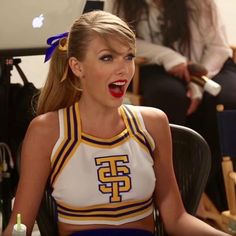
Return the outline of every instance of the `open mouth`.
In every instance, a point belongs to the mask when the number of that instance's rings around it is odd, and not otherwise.
[[[114,97],[118,97],[118,98],[123,96],[125,91],[125,89],[126,81],[116,81],[114,82],[109,84],[109,90],[112,96]]]

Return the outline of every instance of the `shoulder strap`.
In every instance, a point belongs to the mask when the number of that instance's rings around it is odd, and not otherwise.
[[[127,122],[127,127],[132,135],[133,135],[138,142],[146,147],[151,154],[155,147],[153,139],[147,131],[144,124],[141,113],[138,111],[137,107],[130,105],[123,105],[123,111],[125,116],[126,124]]]
[[[63,118],[60,122],[60,133],[62,129],[63,130],[63,134],[61,134],[59,139],[55,146],[55,150],[53,150],[53,153],[51,159],[51,186],[55,182],[58,176],[63,169],[67,162],[73,155],[75,151],[78,147],[81,141],[81,136],[80,119],[79,115],[78,104],[77,103],[69,107],[58,111],[62,113]]]

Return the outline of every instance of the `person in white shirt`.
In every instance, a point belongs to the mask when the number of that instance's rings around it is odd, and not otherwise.
[[[236,109],[236,66],[232,59],[232,51],[228,43],[225,32],[225,28],[214,0],[207,0],[203,1],[193,0],[174,0],[170,1],[160,0],[107,0],[105,3],[105,10],[112,12],[122,17],[134,28],[137,38],[137,56],[144,57],[147,59],[147,65],[141,67],[141,92],[143,96],[143,105],[153,106],[162,109],[167,115],[170,122],[183,125],[187,125],[201,133],[205,137],[211,148],[213,159],[212,170],[208,185],[209,193],[215,201],[216,206],[221,210],[226,209],[226,200],[223,188],[223,180],[221,175],[220,164],[221,159],[220,150],[218,139],[216,115],[216,104],[223,104],[226,109]],[[213,96],[205,92],[197,85],[190,82],[190,77],[188,69],[188,64],[193,62],[203,65],[208,71],[208,77],[221,85],[222,89],[218,96]]]

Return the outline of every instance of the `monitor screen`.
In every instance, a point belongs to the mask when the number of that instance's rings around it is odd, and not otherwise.
[[[45,41],[51,36],[68,31],[75,19],[77,19],[84,11],[86,0],[21,0],[1,0],[0,15],[0,57],[7,56],[39,55],[44,53],[47,46]]]
[[[88,0],[86,3],[83,13],[84,11],[84,13],[89,12],[95,10],[103,10],[104,8],[104,3],[103,1],[99,1],[99,0],[98,1],[90,0],[90,1]]]

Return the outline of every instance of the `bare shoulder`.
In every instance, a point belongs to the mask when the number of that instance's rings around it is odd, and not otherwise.
[[[159,127],[159,129],[163,126],[169,126],[169,124],[167,116],[162,110],[155,108],[151,107],[139,106],[136,108],[141,112],[145,125],[148,130],[153,128],[158,129]]]
[[[41,136],[48,135],[55,133],[55,131],[59,129],[59,125],[58,114],[57,112],[49,112],[44,114],[43,114],[36,117],[32,120],[29,126],[28,131],[38,133],[36,134]]]
[[[160,140],[163,140],[165,137],[166,139],[166,140],[170,138],[170,128],[168,119],[166,114],[161,110],[156,108],[150,107],[140,106],[138,106],[135,108],[139,110],[141,114],[146,128],[148,132],[152,137],[153,138],[155,143],[160,143]]]
[[[24,143],[28,146],[34,147],[36,149],[41,149],[52,150],[52,149],[56,142],[59,136],[59,125],[58,112],[50,112],[43,114],[36,117],[32,120],[28,128],[26,135],[24,139]]]

